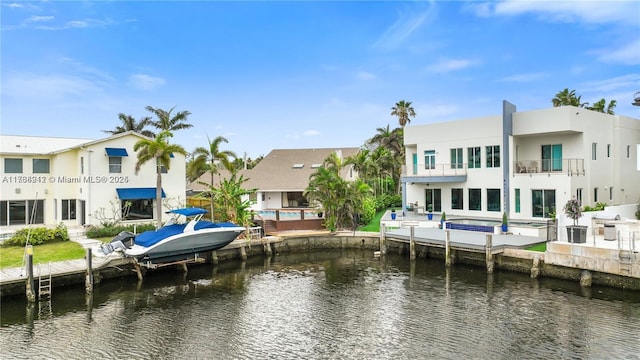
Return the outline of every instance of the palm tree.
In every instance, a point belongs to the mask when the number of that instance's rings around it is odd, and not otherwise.
[[[402,101],[397,102],[394,107],[392,107],[391,116],[397,116],[399,123],[403,129],[406,124],[410,123],[410,117],[415,117],[416,115],[415,111],[411,105],[411,103],[404,100],[400,100]]]
[[[606,105],[606,101],[603,97],[602,99],[594,103],[593,106],[587,108],[594,111],[595,111],[612,115],[615,115],[615,112],[612,110],[616,107],[617,103],[616,100],[611,100],[608,105]],[[605,104],[606,106],[606,112],[605,109]]]
[[[158,228],[162,227],[162,167],[170,170],[171,154],[181,154],[186,156],[187,153],[182,146],[175,144],[170,144],[167,139],[174,135],[169,131],[163,130],[153,139],[141,139],[134,145],[134,149],[137,153],[137,160],[135,168],[136,175],[138,174],[141,167],[149,161],[154,161],[156,168],[156,208]]]
[[[123,113],[119,113],[118,116],[122,124],[117,126],[114,130],[102,130],[103,132],[108,133],[113,135],[129,131],[133,131],[140,134],[152,138],[156,136],[152,131],[145,129],[146,126],[151,125],[151,117],[143,117],[138,123],[131,115],[127,115]]]
[[[188,111],[182,111],[178,112],[174,115],[171,114],[175,108],[175,106],[168,111],[150,106],[146,106],[146,110],[150,111],[156,116],[157,120],[151,121],[151,125],[161,130],[167,130],[173,132],[173,131],[191,128],[193,125],[186,122],[188,117],[191,113]]]
[[[251,224],[251,213],[250,206],[252,201],[248,199],[249,195],[255,193],[258,189],[245,189],[241,186],[248,180],[241,175],[237,178],[237,174],[232,174],[229,179],[223,179],[217,187],[209,184],[201,183],[209,188],[197,196],[211,199],[212,209],[212,220],[214,216],[214,211],[220,221],[229,221],[247,227]]]
[[[218,136],[211,141],[207,136],[208,148],[202,147],[197,147],[192,154],[193,160],[188,164],[187,173],[189,181],[194,181],[208,171],[211,175],[211,180],[210,184],[214,185],[214,176],[218,171],[220,163],[226,169],[233,173],[235,167],[229,157],[238,158],[234,152],[227,150],[220,150],[220,143],[228,143],[228,140],[224,137]]]
[[[567,87],[556,94],[552,101],[554,107],[566,106],[570,106],[583,107],[589,103],[581,103],[581,96],[576,96],[576,91],[574,90],[569,91]]]

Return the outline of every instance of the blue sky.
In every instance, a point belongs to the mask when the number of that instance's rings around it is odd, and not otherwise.
[[[1,0],[1,134],[99,138],[119,124],[118,113],[130,114],[137,119],[149,115],[144,106],[190,111],[193,128],[176,132],[174,139],[189,151],[206,144],[206,138],[222,135],[230,141],[222,148],[255,158],[277,148],[358,147],[375,134],[378,127],[398,126],[389,109],[399,100],[411,101],[417,113],[410,125],[501,114],[502,99],[515,103],[519,111],[550,107],[553,96],[564,88],[575,89],[584,101],[593,103],[601,98],[617,100],[616,113],[639,118],[640,108],[631,106],[633,95],[640,90],[640,1],[532,1],[437,1],[433,2],[369,1],[284,1],[230,2],[208,1],[56,1],[34,2]]]

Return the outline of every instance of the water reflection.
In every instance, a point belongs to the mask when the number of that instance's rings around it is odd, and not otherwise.
[[[640,329],[640,294],[615,289],[595,287],[588,293],[576,283],[544,279],[532,279],[526,274],[498,272],[488,275],[483,267],[445,266],[441,260],[419,259],[409,262],[406,256],[389,255],[377,260],[370,251],[338,250],[252,258],[242,262],[225,262],[218,265],[193,267],[186,273],[171,270],[147,273],[142,284],[134,277],[97,284],[92,294],[86,295],[83,286],[55,289],[51,303],[28,304],[21,298],[3,299],[1,311],[0,358],[97,358],[292,358],[391,359],[424,358],[634,358],[640,350],[637,340]]]

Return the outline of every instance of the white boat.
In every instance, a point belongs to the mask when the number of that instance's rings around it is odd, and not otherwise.
[[[203,215],[208,211],[198,208],[181,208],[168,211],[174,216],[161,228],[144,232],[138,235],[128,232],[122,232],[110,242],[99,247],[93,252],[98,256],[108,256],[117,252],[126,257],[134,258],[139,262],[161,263],[184,260],[196,256],[205,257],[207,252],[219,249],[230,243],[246,230],[245,228],[229,222],[214,222],[202,220]],[[185,222],[180,221],[182,217],[186,218]]]

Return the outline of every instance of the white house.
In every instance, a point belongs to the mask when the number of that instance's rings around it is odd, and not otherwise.
[[[1,188],[0,199],[0,225],[15,228],[23,227],[29,223],[51,225],[62,223],[68,226],[83,225],[98,225],[104,220],[110,220],[122,217],[125,222],[151,222],[159,216],[155,214],[156,182],[156,165],[150,162],[142,166],[138,174],[134,173],[138,155],[132,149],[143,136],[133,132],[126,132],[98,140],[44,137],[0,135]],[[165,207],[182,206],[185,200],[185,156],[175,153],[169,170],[163,174],[162,187]]]
[[[640,200],[640,120],[620,115],[610,115],[572,106],[565,106],[517,113],[515,105],[504,101],[502,115],[422,125],[406,126],[404,136],[407,163],[402,177],[403,206],[412,205],[426,210],[431,203],[434,212],[445,212],[449,215],[466,217],[499,218],[505,211],[511,219],[540,220],[552,217],[554,213],[561,214],[564,205],[570,198],[577,198],[585,205],[595,206],[599,202],[609,205],[635,204]]]

